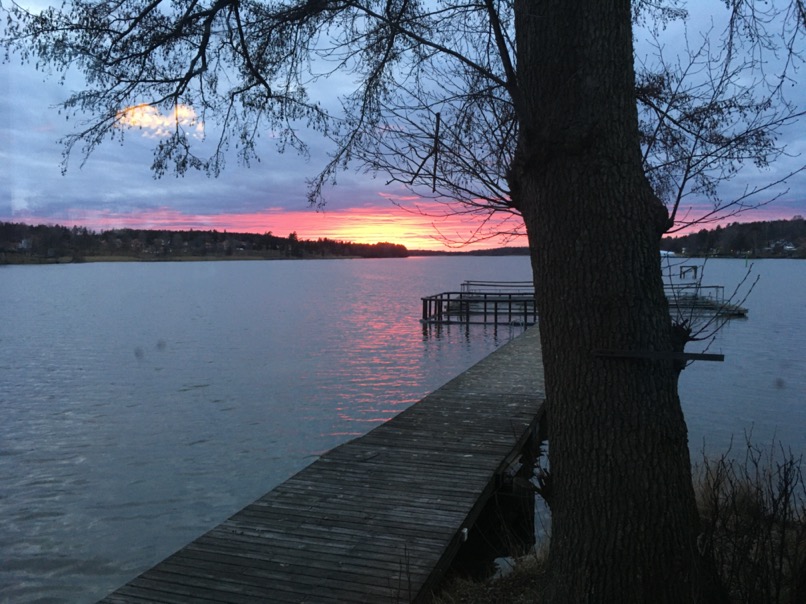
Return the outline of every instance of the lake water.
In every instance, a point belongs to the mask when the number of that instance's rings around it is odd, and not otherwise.
[[[456,289],[463,280],[530,280],[529,258],[437,257],[379,260],[110,264],[0,267],[0,600],[6,602],[88,602],[96,600],[224,519],[309,463],[316,455],[383,422],[517,335],[521,328],[484,326],[425,328],[419,323],[421,296]],[[760,261],[753,269],[763,277],[748,301],[749,319],[729,323],[709,349],[727,355],[724,363],[695,363],[683,373],[680,387],[694,449],[723,450],[730,438],[752,428],[755,441],[777,437],[797,451],[806,452],[806,361],[802,352],[806,319],[806,261]],[[709,261],[704,282],[738,283],[746,269],[743,261]]]
[[[806,261],[798,260],[711,260],[684,260],[685,264],[704,265],[702,284],[724,285],[727,296],[750,274],[744,285],[739,287],[738,299],[746,294],[750,283],[758,279],[743,306],[749,309],[748,318],[732,320],[725,324],[707,351],[726,355],[724,362],[695,362],[681,373],[680,393],[689,429],[689,442],[695,458],[704,449],[711,453],[721,453],[729,447],[733,437],[734,450],[744,447],[745,433],[751,433],[753,442],[758,445],[769,445],[774,438],[798,455],[806,455]],[[703,351],[703,344],[693,343],[686,350]]]

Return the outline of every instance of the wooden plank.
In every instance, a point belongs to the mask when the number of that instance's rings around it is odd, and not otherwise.
[[[637,359],[675,361],[711,361],[724,362],[724,354],[704,353],[696,353],[669,351],[648,351],[632,350],[628,351],[618,350],[595,350],[593,355],[604,358]]]
[[[401,559],[398,553],[390,551],[388,547],[370,544],[366,547],[360,547],[356,544],[339,551],[322,546],[320,542],[308,547],[301,547],[295,542],[289,543],[290,536],[276,552],[269,552],[260,544],[246,544],[242,541],[223,539],[219,540],[209,539],[203,542],[198,539],[182,549],[183,553],[196,551],[212,553],[224,552],[234,556],[244,556],[254,560],[276,560],[291,564],[298,563],[331,564],[340,568],[372,568],[383,569],[399,565]]]
[[[256,559],[273,558],[281,559],[320,555],[324,558],[336,558],[343,561],[347,557],[362,564],[369,562],[385,565],[391,563],[398,564],[406,554],[427,557],[441,544],[443,540],[423,539],[393,539],[386,537],[369,540],[342,541],[337,546],[322,538],[321,531],[301,534],[280,534],[272,537],[272,548],[267,548],[264,540],[247,536],[232,536],[228,538],[201,540],[194,541],[185,548],[204,549],[225,551],[232,550]]]
[[[387,522],[396,522],[400,527],[415,530],[419,527],[439,526],[449,523],[462,522],[463,514],[455,509],[455,505],[444,506],[440,509],[402,505],[399,500],[388,498],[376,498],[373,502],[377,501],[380,505],[369,507],[368,502],[346,501],[337,508],[323,510],[315,515],[319,520],[325,522],[356,522],[360,524]],[[250,514],[246,512],[238,518],[238,523],[247,523],[258,526],[269,522],[278,509],[285,519],[296,520],[301,527],[307,518],[309,524],[312,513],[292,509],[291,507],[268,507]],[[229,526],[238,526],[235,522]]]
[[[497,486],[497,477],[517,457],[527,440],[534,437],[542,402],[543,383],[537,329],[532,329],[373,431],[326,453],[308,467],[109,596],[103,602],[235,602],[397,602],[426,600],[461,545],[461,529],[471,527]]]

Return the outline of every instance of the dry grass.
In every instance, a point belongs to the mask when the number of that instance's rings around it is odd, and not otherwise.
[[[435,598],[434,604],[518,604],[533,603],[537,601],[544,571],[545,554],[539,553],[532,553],[517,559],[509,572],[485,581],[476,581],[459,578],[449,580],[443,591]]]
[[[806,604],[806,481],[802,456],[797,457],[775,442],[768,448],[754,447],[747,438],[743,457],[727,452],[717,459],[705,458],[695,469],[695,483],[703,528],[698,543],[703,555],[712,558],[721,582],[731,601],[740,604]],[[483,582],[452,578],[434,601],[438,604],[517,604],[538,601],[545,570],[545,549],[518,559],[510,573]]]
[[[698,496],[702,527],[699,543],[702,554],[712,557],[724,587],[733,602],[760,604],[803,604],[806,600],[806,483],[804,479],[802,457],[796,457],[775,441],[768,449],[754,447],[747,438],[743,457],[730,456],[730,451],[716,460],[704,457],[696,472]]]

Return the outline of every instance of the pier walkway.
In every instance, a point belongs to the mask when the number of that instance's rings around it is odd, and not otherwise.
[[[411,602],[428,600],[499,483],[501,475],[535,434],[544,396],[542,364],[537,327],[533,328],[375,430],[327,452],[314,463],[205,534],[105,598],[102,602],[262,602]]]

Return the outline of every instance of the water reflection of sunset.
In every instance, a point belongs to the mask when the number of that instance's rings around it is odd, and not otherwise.
[[[329,435],[360,435],[379,424],[387,421],[418,400],[428,391],[421,386],[432,369],[428,362],[416,312],[412,312],[412,296],[383,296],[381,292],[394,292],[411,285],[401,285],[400,281],[420,272],[419,263],[389,260],[373,262],[371,271],[362,263],[340,263],[320,286],[331,291],[333,299],[340,300],[336,338],[330,338],[330,330],[323,329],[311,362],[310,380],[317,385],[319,394],[328,401],[333,413]],[[338,338],[338,334],[349,334],[348,342]],[[327,318],[319,316],[318,320],[327,322]]]
[[[472,235],[476,225],[468,216],[433,216],[408,212],[390,204],[320,212],[310,209],[295,210],[271,209],[250,213],[193,214],[170,208],[124,212],[109,210],[68,210],[66,218],[54,220],[67,226],[77,225],[99,231],[120,228],[180,230],[211,230],[253,233],[271,232],[275,235],[284,237],[293,232],[301,239],[315,239],[323,238],[360,243],[390,242],[404,245],[410,249],[446,249],[441,236],[452,242],[463,241]],[[494,239],[473,245],[470,250],[502,246],[501,241]],[[445,209],[434,203],[433,214]],[[514,241],[514,245],[526,245],[524,239]],[[27,217],[25,222],[36,223],[36,217]],[[39,222],[54,222],[53,218]]]

